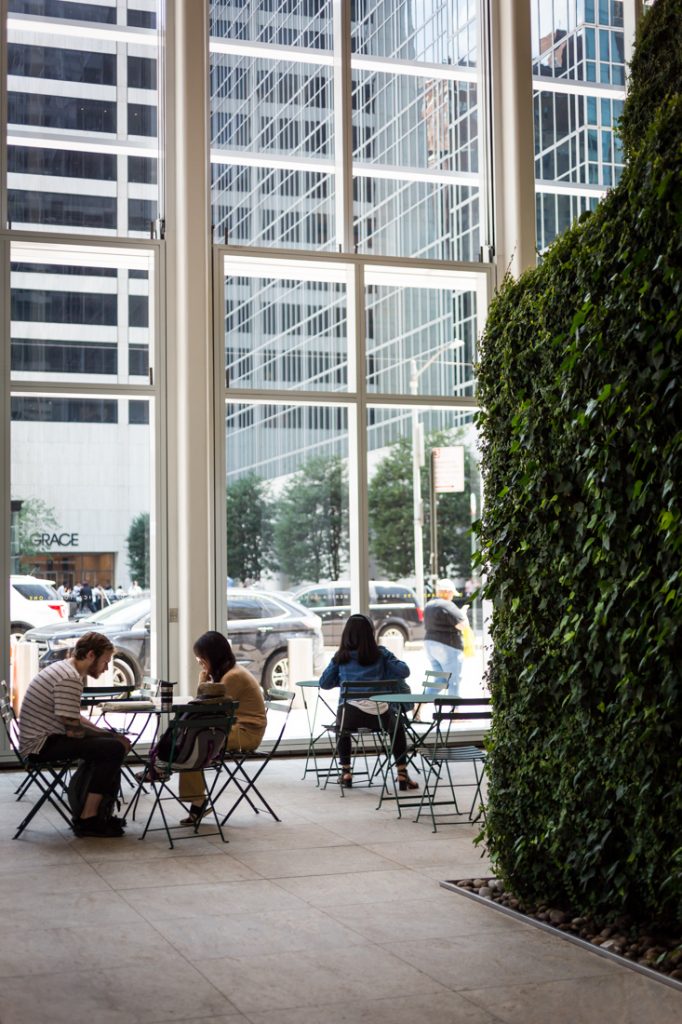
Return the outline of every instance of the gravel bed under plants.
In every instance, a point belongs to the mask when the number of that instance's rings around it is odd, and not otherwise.
[[[666,930],[653,924],[647,926],[634,922],[628,915],[621,915],[608,922],[589,916],[578,916],[569,911],[541,903],[537,905],[526,903],[507,891],[502,881],[493,877],[476,877],[452,880],[449,884],[465,892],[489,900],[498,905],[583,940],[608,952],[673,979],[682,987],[682,935],[677,931]]]

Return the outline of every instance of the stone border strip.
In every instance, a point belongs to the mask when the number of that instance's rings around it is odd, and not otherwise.
[[[486,898],[457,886],[453,881],[439,881],[441,887],[456,894],[460,895],[507,915],[516,920],[527,924],[568,941],[588,951],[639,973],[652,980],[665,984],[682,993],[682,982],[630,960],[620,955],[604,949],[568,932],[563,931],[550,925],[500,904],[493,900]]]

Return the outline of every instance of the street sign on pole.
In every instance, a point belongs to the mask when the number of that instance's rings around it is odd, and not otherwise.
[[[458,445],[441,448],[433,448],[431,452],[432,462],[433,485],[435,493],[448,493],[463,492],[465,488],[464,465],[464,445]]]

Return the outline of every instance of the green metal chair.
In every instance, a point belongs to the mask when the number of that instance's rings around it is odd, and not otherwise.
[[[472,823],[485,815],[482,799],[482,785],[485,769],[486,751],[480,746],[458,740],[458,725],[477,720],[490,720],[490,698],[439,698],[434,713],[434,726],[429,742],[420,750],[424,766],[424,786],[415,821],[419,821],[423,813],[429,812],[434,832],[438,831],[438,819],[443,824],[455,824]],[[457,799],[456,790],[474,788],[474,795],[468,810],[461,810]],[[463,781],[455,775],[457,767],[470,763],[473,770],[473,781]],[[436,811],[447,806],[450,810]]]
[[[174,840],[191,838],[199,834],[199,825],[211,814],[218,831],[207,833],[202,831],[201,836],[220,835],[223,842],[227,842],[215,806],[214,794],[219,783],[230,731],[235,719],[238,702],[226,701],[219,703],[197,703],[173,706],[174,714],[162,739],[168,747],[168,753],[161,756],[161,740],[142,761],[144,768],[128,812],[133,819],[146,785],[152,788],[153,802],[140,840],[144,839],[148,832],[165,831],[170,847],[174,848]],[[169,826],[163,803],[169,801],[186,812],[186,805],[169,785],[173,775],[200,771],[203,775],[206,794],[206,812],[194,825]],[[158,809],[163,825],[152,827],[151,823]],[[207,777],[211,773],[214,777],[209,786]],[[191,751],[200,751],[193,756]]]
[[[221,766],[221,773],[228,776],[221,784],[215,796],[216,802],[232,782],[239,793],[227,813],[222,816],[220,823],[223,827],[244,799],[257,815],[262,809],[267,811],[277,822],[281,821],[256,784],[266,767],[276,754],[284,734],[296,693],[278,688],[271,688],[268,692],[268,698],[265,702],[267,714],[281,715],[281,726],[275,741],[267,751],[258,750],[249,752],[227,750]]]

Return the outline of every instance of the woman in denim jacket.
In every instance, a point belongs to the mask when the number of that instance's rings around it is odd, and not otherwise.
[[[364,615],[356,614],[349,617],[343,631],[339,648],[320,679],[320,687],[327,690],[340,686],[339,705],[337,716],[337,749],[341,768],[340,785],[352,787],[351,754],[351,734],[362,727],[376,732],[383,729],[387,735],[395,735],[393,751],[396,763],[400,790],[417,789],[417,783],[410,779],[407,772],[407,746],[404,728],[399,718],[396,723],[388,704],[365,699],[346,700],[347,684],[388,680],[399,680],[398,692],[410,692],[409,685],[403,681],[410,673],[409,667],[385,647],[376,644],[372,622]]]

